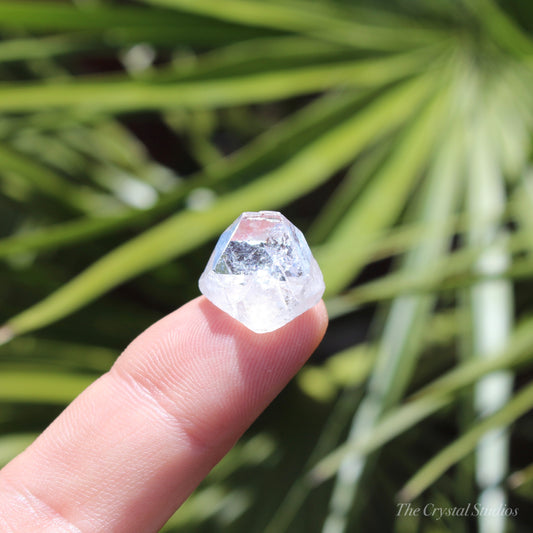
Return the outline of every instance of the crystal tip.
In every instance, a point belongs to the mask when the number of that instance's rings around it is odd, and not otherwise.
[[[273,211],[243,212],[221,235],[199,281],[200,290],[212,303],[256,333],[266,333],[280,328],[318,303],[323,295],[325,287],[322,274],[301,231],[279,212]]]

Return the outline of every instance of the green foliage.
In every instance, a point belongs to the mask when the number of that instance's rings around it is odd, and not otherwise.
[[[324,362],[312,362],[163,529],[167,531],[340,532],[345,531],[475,531],[475,521],[417,519],[397,516],[396,498],[451,507],[474,503],[487,489],[474,479],[488,464],[480,448],[496,431],[503,446],[493,446],[492,460],[504,474],[497,481],[509,501],[525,511],[503,527],[520,531],[531,529],[525,509],[531,498],[532,468],[516,450],[532,448],[527,415],[533,407],[530,376],[533,354],[531,279],[533,275],[533,142],[533,7],[514,1],[503,7],[494,0],[353,2],[338,0],[168,0],[58,2],[1,0],[0,5],[0,311],[0,463],[4,464],[31,442],[64,405],[110,366],[122,348],[149,323],[197,294],[196,282],[216,236],[243,210],[282,209],[306,232],[325,275],[331,326],[321,350]],[[479,398],[488,385],[499,404]],[[512,437],[512,454],[503,451]]]

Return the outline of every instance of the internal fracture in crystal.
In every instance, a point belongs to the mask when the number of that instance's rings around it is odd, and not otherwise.
[[[199,282],[200,291],[215,305],[256,333],[265,333],[278,329],[318,303],[323,295],[325,287],[321,271],[301,231],[280,213],[274,211],[244,212],[220,237]]]

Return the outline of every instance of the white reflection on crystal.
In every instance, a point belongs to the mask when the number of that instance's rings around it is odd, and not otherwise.
[[[199,281],[200,291],[215,305],[258,334],[278,329],[318,303],[325,289],[323,278],[319,267],[311,252],[303,234],[280,213],[272,211],[244,212],[221,236]]]

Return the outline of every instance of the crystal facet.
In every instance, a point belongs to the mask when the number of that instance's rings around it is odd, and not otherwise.
[[[301,231],[280,213],[274,211],[244,212],[220,237],[199,282],[200,291],[215,305],[256,333],[265,333],[278,329],[315,305],[321,298],[325,288],[321,271]]]

